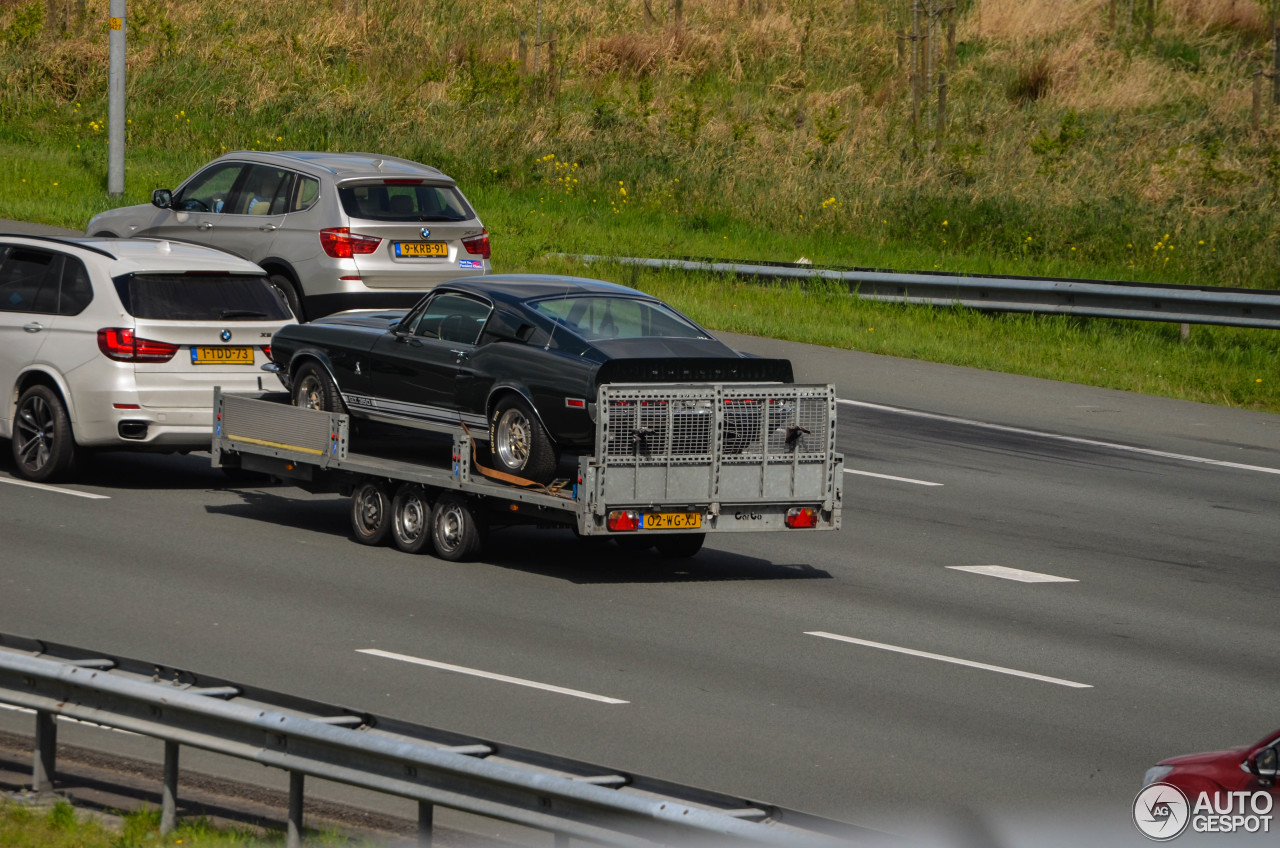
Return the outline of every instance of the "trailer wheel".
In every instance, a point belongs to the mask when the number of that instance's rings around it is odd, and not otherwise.
[[[679,533],[659,537],[654,540],[654,545],[661,556],[669,558],[687,558],[696,555],[700,550],[705,540],[705,533]]]
[[[365,545],[376,546],[384,543],[391,528],[390,518],[392,502],[388,484],[384,481],[364,480],[356,486],[351,496],[351,509],[350,516],[353,535],[357,541]]]
[[[431,516],[431,535],[437,556],[444,560],[454,562],[472,560],[479,553],[482,541],[480,528],[472,508],[462,496],[447,492],[437,500]]]
[[[611,537],[620,549],[633,553],[640,553],[648,550],[654,545],[654,539],[650,536],[642,534],[638,535],[617,535]]]
[[[407,553],[418,553],[424,549],[432,538],[431,518],[432,510],[422,486],[411,483],[405,483],[400,486],[394,497],[391,510],[391,533],[394,544],[400,550]]]

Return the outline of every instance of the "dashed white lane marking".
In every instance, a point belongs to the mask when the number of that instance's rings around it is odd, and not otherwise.
[[[132,736],[140,736],[140,734],[131,731],[100,724],[63,715],[55,715],[55,720],[62,722],[71,723]],[[6,704],[0,704],[0,710],[4,710],[33,715],[37,713],[35,709]]]
[[[937,654],[841,635],[818,631],[810,631],[805,634],[824,638],[924,658],[1040,681],[1073,688],[1093,688],[1091,685],[973,661]]]
[[[1076,579],[1063,577],[996,565],[974,565],[970,566],[947,566],[948,569],[983,575],[1027,583],[1057,583],[1080,582]]]
[[[609,704],[627,704],[627,701],[576,690],[451,664],[375,649],[358,649],[357,652],[365,654],[483,678],[518,685]]]
[[[1251,465],[1163,451],[1091,439],[985,422],[941,414],[931,413],[866,402],[838,399],[838,403],[910,416],[959,424],[1002,432],[1036,437],[1162,458],[1233,469],[1280,475],[1280,468]]]
[[[71,495],[89,499],[110,499],[110,496],[100,494],[84,492],[7,477],[0,477],[0,483],[4,483],[18,486],[38,489],[63,494]]]
[[[850,469],[845,469],[845,473],[907,483],[925,486],[942,486],[942,483],[932,482],[890,475]]]

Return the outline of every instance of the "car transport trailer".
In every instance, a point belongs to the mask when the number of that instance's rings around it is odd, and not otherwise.
[[[708,533],[839,529],[844,458],[835,452],[836,408],[834,387],[828,385],[686,383],[602,385],[590,411],[596,425],[594,450],[561,478],[545,486],[488,468],[476,459],[489,434],[475,435],[462,424],[435,428],[453,439],[449,453],[426,459],[416,451],[379,449],[375,439],[360,434],[360,453],[353,449],[349,416],[214,391],[213,466],[264,473],[314,493],[335,492],[350,496],[352,532],[357,541],[374,546],[390,540],[401,550],[418,553],[431,545],[439,558],[455,562],[476,557],[487,528],[518,524],[569,527],[582,537],[611,537],[630,549],[654,547],[665,556],[695,555]]]

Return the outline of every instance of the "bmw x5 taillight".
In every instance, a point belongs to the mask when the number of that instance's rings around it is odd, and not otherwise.
[[[123,362],[169,362],[179,349],[179,345],[144,339],[136,337],[133,328],[104,328],[97,331],[97,341],[100,351],[110,359]]]

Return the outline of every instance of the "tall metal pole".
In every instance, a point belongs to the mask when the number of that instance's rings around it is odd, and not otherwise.
[[[109,0],[109,59],[108,170],[108,193],[113,196],[121,196],[124,192],[125,131],[126,13],[126,0]]]

